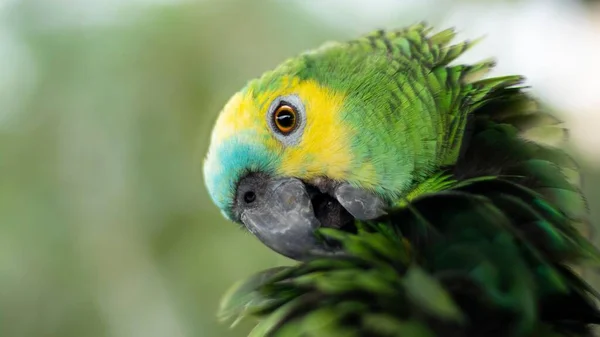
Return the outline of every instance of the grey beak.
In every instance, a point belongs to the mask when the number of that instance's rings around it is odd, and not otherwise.
[[[338,201],[338,205],[330,203],[316,203],[319,215],[315,214],[311,197],[306,185],[300,180],[293,178],[273,178],[259,174],[253,174],[242,179],[238,185],[236,200],[236,213],[245,227],[267,246],[280,254],[296,260],[305,260],[312,257],[342,253],[338,247],[334,247],[319,239],[315,232],[322,226],[338,228],[350,219],[368,220],[373,219],[385,214],[385,203],[377,196],[367,191],[342,183],[338,184],[326,193],[332,195]],[[341,212],[342,207],[347,212]]]
[[[347,183],[342,183],[335,188],[334,195],[340,204],[355,218],[361,220],[370,220],[375,219],[386,214],[385,210],[386,208],[386,203],[378,196],[368,191],[352,186]]]
[[[253,234],[266,245],[275,251],[283,255],[296,260],[303,260],[313,256],[329,254],[334,252],[315,236],[315,232],[320,226],[320,222],[315,216],[309,195],[303,183],[299,179],[287,178],[289,179],[268,180],[260,187],[262,191],[255,194],[261,199],[256,201],[256,206],[245,208],[241,213],[240,219],[248,229]]]

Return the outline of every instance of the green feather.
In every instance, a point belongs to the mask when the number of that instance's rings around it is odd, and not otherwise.
[[[476,332],[484,336],[486,331],[502,331],[502,336],[532,336],[548,329],[569,331],[573,322],[600,321],[600,315],[591,304],[594,294],[580,278],[565,268],[563,264],[590,256],[579,242],[584,239],[567,225],[567,219],[530,189],[511,182],[498,179],[476,179],[451,190],[422,196],[410,203],[411,207],[401,207],[391,211],[387,217],[375,223],[364,223],[357,235],[332,229],[322,230],[324,236],[340,241],[346,252],[343,256],[317,259],[295,266],[261,284],[252,283],[264,298],[262,302],[278,303],[259,315],[268,317],[259,326],[256,336],[289,336],[292,331],[333,336],[356,333],[360,336],[389,336],[388,332],[401,326],[409,326],[421,335],[445,335],[443,331],[455,331],[451,336],[470,336]],[[543,310],[550,305],[554,305],[569,319],[552,321],[551,315]],[[250,313],[260,312],[244,305],[242,309]],[[411,244],[410,248],[400,243],[407,239]],[[493,321],[481,319],[487,315],[493,316]],[[577,302],[577,308],[567,306]],[[381,329],[375,323],[381,321]]]

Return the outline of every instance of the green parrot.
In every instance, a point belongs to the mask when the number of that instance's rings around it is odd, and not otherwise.
[[[450,44],[456,34],[451,28],[432,34],[432,28],[423,23],[392,31],[378,31],[348,42],[331,42],[290,59],[246,85],[228,101],[216,120],[204,166],[204,175],[209,194],[224,216],[244,227],[271,249],[300,263],[293,266],[267,270],[236,286],[224,299],[222,318],[256,316],[263,318],[253,331],[253,336],[591,336],[590,327],[600,322],[595,293],[574,267],[598,261],[599,254],[581,232],[587,229],[587,206],[580,189],[580,175],[576,163],[562,150],[568,134],[562,123],[544,111],[524,89],[522,76],[484,77],[495,66],[491,59],[470,65],[452,63],[477,41]]]

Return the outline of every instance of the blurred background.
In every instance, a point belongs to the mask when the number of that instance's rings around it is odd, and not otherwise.
[[[593,1],[564,0],[512,1],[353,1],[281,0],[277,1],[75,0],[0,0],[0,337],[121,337],[246,336],[250,324],[243,324],[231,330],[214,317],[221,295],[235,282],[263,268],[288,263],[233,224],[226,222],[208,197],[202,179],[201,166],[213,121],[226,99],[250,80],[288,57],[332,39],[348,39],[377,28],[393,28],[425,20],[439,27],[456,26],[462,38],[488,37],[460,60],[468,63],[492,56],[500,62],[494,75],[516,73],[526,75],[532,91],[572,127],[572,152],[579,158],[585,174],[587,194],[595,223],[600,225],[600,11],[600,5]]]

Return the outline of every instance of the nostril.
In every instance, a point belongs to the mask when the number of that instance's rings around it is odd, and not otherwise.
[[[249,204],[250,203],[254,202],[256,198],[256,194],[252,191],[247,191],[246,193],[245,191],[244,198],[243,196],[245,202]]]

